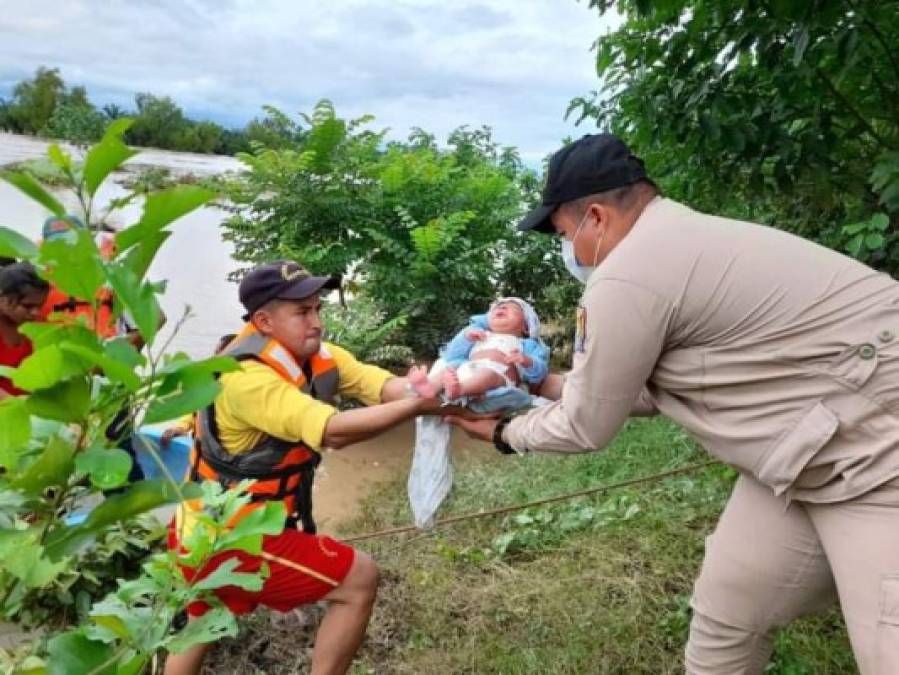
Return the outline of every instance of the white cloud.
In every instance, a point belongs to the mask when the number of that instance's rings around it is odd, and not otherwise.
[[[377,127],[390,127],[395,137],[405,136],[411,126],[420,126],[442,138],[460,124],[492,126],[498,142],[517,146],[532,164],[557,147],[562,136],[586,133],[561,119],[570,99],[597,87],[591,44],[609,23],[587,7],[586,0],[350,0],[136,0],[30,0],[27,12],[13,0],[0,0],[0,96],[41,65],[59,67],[68,84],[84,84],[95,102],[132,105],[134,92],[144,91],[171,96],[193,116],[210,116],[236,126],[259,114],[261,104],[274,104],[289,112],[308,111],[319,98],[331,98],[342,115],[375,114]]]

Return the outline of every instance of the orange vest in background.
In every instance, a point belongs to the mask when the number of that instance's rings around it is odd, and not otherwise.
[[[75,297],[65,293],[52,284],[42,311],[42,319],[46,321],[51,314],[62,315],[62,322],[75,322],[80,317],[84,317],[88,328],[94,331],[102,338],[111,338],[117,335],[116,323],[113,311],[113,295],[111,289],[104,287],[98,290],[95,298],[96,304],[96,311],[93,303]],[[100,238],[99,245],[101,255],[109,261],[115,254],[115,238],[107,235]]]

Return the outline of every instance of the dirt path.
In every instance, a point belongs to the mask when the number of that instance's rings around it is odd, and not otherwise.
[[[414,423],[409,422],[372,440],[349,446],[338,451],[326,451],[316,476],[314,491],[314,513],[320,532],[333,533],[336,527],[357,515],[360,502],[379,485],[399,475],[407,476],[410,468],[414,443]],[[454,459],[457,463],[490,451],[489,445],[469,438],[458,429],[454,429],[452,439]]]

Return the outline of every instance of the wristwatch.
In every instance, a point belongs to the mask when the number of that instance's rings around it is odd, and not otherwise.
[[[494,429],[492,437],[493,444],[497,451],[503,454],[516,454],[516,450],[509,444],[503,440],[502,433],[505,428],[512,419],[510,416],[504,416],[499,420]]]

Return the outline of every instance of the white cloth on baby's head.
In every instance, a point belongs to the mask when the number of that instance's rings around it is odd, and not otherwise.
[[[535,339],[539,339],[541,330],[539,318],[533,307],[526,301],[518,297],[511,296],[500,298],[491,304],[490,309],[503,302],[512,302],[518,305],[521,309],[523,313],[528,331],[528,337]]]

